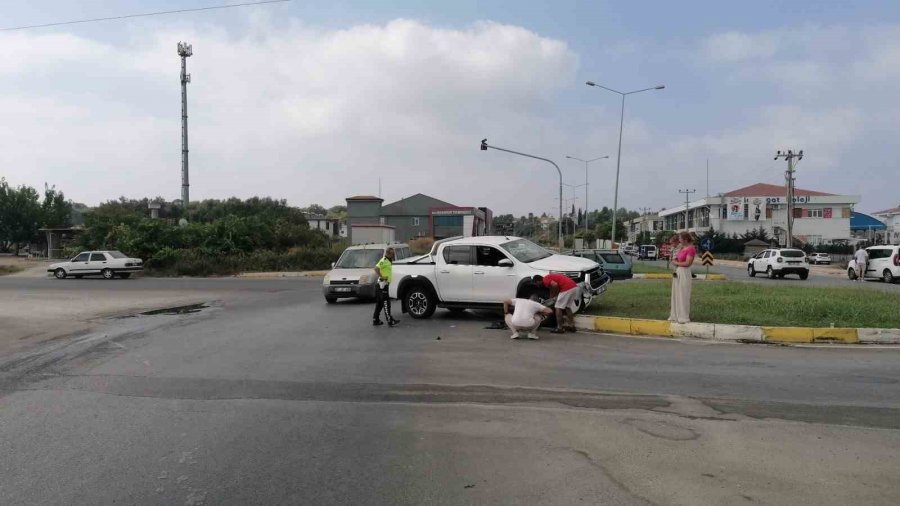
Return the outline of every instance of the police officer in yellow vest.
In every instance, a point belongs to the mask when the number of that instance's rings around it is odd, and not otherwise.
[[[395,257],[395,253],[393,248],[386,248],[385,255],[376,265],[375,272],[378,278],[378,286],[376,290],[376,304],[373,316],[373,326],[384,325],[380,318],[380,314],[383,309],[388,325],[392,327],[399,322],[391,316],[391,306],[389,294],[389,285],[392,280],[392,263]]]

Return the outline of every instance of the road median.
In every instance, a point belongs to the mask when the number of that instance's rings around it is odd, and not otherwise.
[[[600,316],[578,315],[576,319],[576,325],[579,329],[595,332],[627,335],[690,338],[710,340],[740,342],[763,342],[783,344],[824,343],[859,344],[900,344],[900,329],[878,328],[791,327],[780,327],[696,322],[679,323],[662,320]]]

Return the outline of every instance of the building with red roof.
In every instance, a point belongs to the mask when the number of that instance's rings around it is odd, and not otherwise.
[[[757,183],[713,196],[707,197],[661,211],[658,216],[664,220],[664,230],[686,230],[697,233],[703,233],[711,229],[728,235],[739,234],[762,227],[781,244],[786,244],[787,234],[788,209],[785,185]],[[860,200],[859,195],[841,195],[795,187],[793,201],[793,234],[795,239],[814,245],[851,239],[850,220],[854,207]]]

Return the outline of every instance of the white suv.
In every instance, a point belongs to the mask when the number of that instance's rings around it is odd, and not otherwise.
[[[810,263],[811,264],[815,265],[819,264],[823,264],[830,265],[832,260],[828,253],[811,253],[808,258]]]
[[[881,245],[865,248],[868,254],[869,260],[866,266],[865,279],[881,279],[888,283],[893,283],[900,279],[900,251],[900,246],[896,245]],[[854,258],[849,263],[847,272],[850,279],[857,279],[859,274],[857,265]]]
[[[748,261],[747,271],[749,276],[753,277],[758,273],[764,273],[771,279],[778,277],[783,278],[788,274],[797,274],[803,280],[807,280],[809,273],[809,266],[806,254],[802,250],[796,249],[767,249],[752,257]]]

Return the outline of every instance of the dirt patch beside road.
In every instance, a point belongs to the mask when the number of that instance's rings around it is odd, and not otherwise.
[[[169,290],[147,292],[139,290],[121,291],[41,290],[28,290],[0,289],[0,350],[0,355],[11,353],[41,341],[90,331],[96,327],[99,319],[115,315],[207,301],[215,295],[201,291],[189,292]]]

